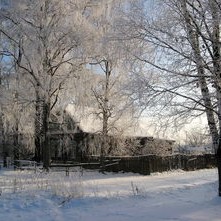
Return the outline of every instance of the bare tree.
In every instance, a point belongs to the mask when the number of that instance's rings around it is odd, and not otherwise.
[[[92,95],[95,99],[96,103],[95,111],[94,112],[101,122],[101,132],[103,140],[101,145],[100,156],[101,167],[103,170],[104,162],[104,158],[107,154],[109,149],[108,140],[108,136],[117,134],[119,136],[122,131],[118,123],[122,120],[122,116],[126,115],[130,112],[132,117],[134,108],[129,101],[129,97],[124,92],[123,88],[126,78],[126,70],[124,66],[127,55],[122,45],[122,40],[118,34],[117,28],[117,24],[120,20],[121,8],[126,6],[127,2],[123,1],[112,0],[104,3],[100,11],[100,16],[94,16],[94,20],[96,20],[97,41],[95,43],[95,51],[92,46],[93,52],[91,55],[91,60],[90,65],[95,66],[97,74],[97,79],[96,83],[92,85]],[[98,5],[93,6],[98,8]],[[128,117],[128,123],[130,120]]]
[[[106,152],[108,148],[107,145],[109,125],[109,120],[112,114],[112,108],[110,105],[110,89],[111,87],[110,82],[111,84],[110,79],[112,71],[111,63],[109,61],[105,60],[99,62],[98,63],[102,69],[105,75],[104,80],[104,85],[99,85],[102,87],[102,91],[98,92],[95,88],[92,88],[93,92],[94,95],[98,103],[98,108],[100,111],[100,113],[97,113],[99,117],[101,113],[102,125],[102,136],[103,138],[101,146],[100,157],[101,167],[102,169],[104,165],[104,161],[105,153]],[[104,63],[104,65],[101,64]]]
[[[208,145],[211,143],[211,140],[207,130],[197,127],[198,128],[193,128],[187,131],[186,132],[186,136],[184,141],[186,146],[187,145],[193,147],[198,147]]]
[[[200,115],[205,114],[218,161],[219,179],[220,183],[219,192],[220,196],[221,183],[220,170],[220,134],[221,129],[220,124],[220,76],[220,14],[221,14],[219,2],[214,0],[200,1],[185,0],[184,1],[169,0],[160,5],[156,3],[157,10],[162,12],[157,16],[145,15],[145,13],[140,13],[138,17],[130,17],[129,20],[133,27],[133,34],[129,39],[141,40],[144,50],[134,56],[146,66],[146,72],[152,66],[152,75],[158,76],[148,81],[146,77],[140,74],[138,83],[144,85],[145,90],[147,97],[138,96],[143,102],[144,106],[152,103],[154,108],[160,106],[159,111],[160,115],[164,116],[166,115],[173,119],[176,114],[178,122],[182,118],[196,117]],[[142,9],[139,4],[135,6],[137,11],[142,12],[143,8]],[[159,99],[157,104],[155,98]],[[131,27],[127,21],[128,26],[124,27]],[[139,90],[141,95],[145,95]]]

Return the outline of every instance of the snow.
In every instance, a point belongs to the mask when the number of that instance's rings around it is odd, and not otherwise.
[[[154,221],[167,220],[171,221],[175,220],[184,221],[221,221],[221,209],[220,211],[221,199],[217,195],[217,190],[218,186],[216,169],[209,169],[189,172],[179,171],[152,174],[151,176],[143,176],[138,174],[128,173],[113,173],[101,174],[95,171],[76,170],[71,172],[69,177],[65,176],[65,172],[52,172],[48,173],[29,171],[22,171],[0,170],[0,220],[21,221],[65,221],[69,220],[78,221],[136,221]]]

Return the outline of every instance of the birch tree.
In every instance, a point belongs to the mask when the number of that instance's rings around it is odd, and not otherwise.
[[[160,106],[160,114],[164,115],[168,114],[172,118],[176,113],[178,121],[182,117],[186,119],[191,116],[196,117],[202,114],[206,115],[208,125],[218,161],[219,181],[221,182],[220,171],[220,134],[221,129],[220,124],[220,45],[220,6],[219,2],[214,0],[200,1],[185,0],[183,1],[169,0],[160,5],[156,4],[156,10],[160,11],[157,16],[146,15],[140,12],[140,16],[128,19],[131,23],[128,27],[132,24],[134,34],[130,36],[133,39],[139,39],[142,43],[150,51],[147,53],[146,49],[139,54],[134,56],[142,63],[146,65],[146,70],[148,74],[148,69],[152,68],[152,72],[149,71],[149,76],[152,75],[151,82],[147,80],[143,74],[139,74],[140,78],[139,83],[144,85],[144,92],[139,90],[141,95],[145,93],[148,96],[140,98],[143,102],[144,106],[150,104],[150,101],[158,107]],[[135,7],[139,11],[144,11],[139,5]],[[219,196],[220,194],[221,185],[220,183],[219,188]],[[159,99],[157,104],[155,98]],[[141,96],[137,95],[137,99]]]

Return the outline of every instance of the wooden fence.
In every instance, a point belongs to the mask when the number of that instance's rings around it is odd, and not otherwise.
[[[179,155],[163,156],[149,155],[145,156],[125,157],[106,157],[105,171],[116,172],[132,172],[141,174],[146,175],[152,174],[150,173],[167,171],[180,169],[188,171],[207,168],[211,168],[216,167],[216,159],[214,155],[210,154],[204,155]],[[90,161],[98,162],[98,158],[94,157],[90,157]],[[86,167],[89,168],[91,167]]]

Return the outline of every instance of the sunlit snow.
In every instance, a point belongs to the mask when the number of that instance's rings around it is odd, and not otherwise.
[[[0,220],[21,221],[64,221],[68,220],[85,221],[119,221],[123,220],[132,221],[136,220],[143,221],[175,220],[186,221],[221,221],[221,209],[220,211],[221,200],[217,195],[217,169],[209,169],[192,172],[177,171],[160,174],[154,174],[150,176],[142,176],[137,174],[127,173],[121,173],[115,174],[111,173],[103,174],[93,171],[76,170],[70,173],[69,177],[65,175],[65,172],[54,172],[46,173],[30,171],[18,171],[0,170]]]

